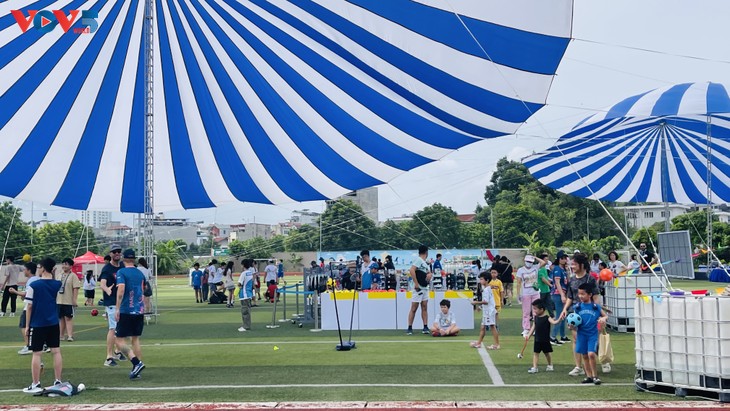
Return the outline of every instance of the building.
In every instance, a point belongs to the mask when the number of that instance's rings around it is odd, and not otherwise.
[[[110,222],[112,217],[112,213],[108,211],[94,211],[82,210],[81,215],[80,221],[86,226],[97,228],[104,228],[106,224]]]
[[[316,227],[318,226],[318,221],[321,213],[315,212],[308,209],[298,210],[293,211],[289,222],[296,223],[303,225],[308,225]]]
[[[235,224],[230,226],[230,233],[228,237],[230,241],[236,240],[243,241],[259,237],[267,240],[272,237],[272,225],[256,223],[246,223],[244,224]]]
[[[273,233],[275,235],[279,235],[288,236],[292,230],[296,230],[302,226],[302,224],[289,221],[290,222],[282,222],[277,224],[272,227]]]
[[[623,213],[626,224],[634,228],[644,228],[660,222],[664,222],[668,219],[672,219],[682,214],[692,211],[691,207],[679,204],[670,204],[666,206],[663,204],[653,204],[651,205],[638,205],[615,207],[615,209]],[[668,210],[669,216],[665,215]]]
[[[378,187],[371,187],[364,189],[353,191],[342,196],[337,199],[338,200],[342,199],[349,200],[360,206],[366,216],[372,220],[375,224],[379,224],[378,203]],[[328,206],[336,200],[327,200],[326,203]]]

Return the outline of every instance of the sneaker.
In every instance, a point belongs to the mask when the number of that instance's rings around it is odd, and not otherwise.
[[[422,332],[422,334],[430,334],[430,329],[429,331],[428,327],[423,327]]]
[[[475,348],[480,348],[482,344],[477,341],[473,341],[470,343],[470,347]]]
[[[602,381],[598,378],[593,378],[593,383],[596,385],[601,385]]]
[[[121,352],[116,352],[113,358],[118,361],[127,361],[128,358]]]
[[[52,352],[51,351],[51,348],[46,345],[44,345],[43,350],[43,352],[48,353]]]
[[[68,336],[66,340],[68,342],[73,342],[74,340],[75,339],[71,336]]]
[[[62,381],[58,379],[55,379],[53,385],[58,385],[62,384]]]
[[[572,341],[567,337],[563,337],[559,340],[564,343],[568,343]]]
[[[19,349],[18,354],[21,355],[25,355],[32,354],[32,351],[26,346],[24,346],[20,351]]]
[[[243,327],[239,327],[238,330],[240,332],[244,332],[248,330]]]
[[[134,379],[139,377],[139,375],[144,368],[145,368],[145,364],[144,363],[140,361],[133,368],[129,375],[130,379]]]
[[[567,374],[570,376],[574,376],[585,375],[585,373],[583,369],[579,367],[576,367]]]
[[[528,369],[528,373],[533,374],[537,373],[538,371],[539,370],[535,367],[532,367]]]
[[[603,364],[602,367],[602,372],[606,374],[611,372],[612,368],[610,364]]]
[[[412,327],[408,327],[407,331],[406,332],[407,335],[412,335],[413,333]]]
[[[558,345],[563,344],[560,342],[556,339],[555,338],[551,338],[550,340],[550,344],[555,346]]]
[[[0,312],[0,317],[4,317],[5,316],[5,312]]]
[[[554,369],[553,365],[547,365],[546,367],[546,371],[549,372],[555,371],[554,370]]]
[[[28,387],[24,388],[23,391],[24,393],[33,394],[39,393],[43,391],[43,389],[41,386],[40,381],[39,383],[33,384],[32,384]]]
[[[15,313],[13,312],[11,312],[9,316],[10,317],[15,317]]]
[[[118,365],[114,359],[112,358],[108,358],[104,363],[103,365],[109,367],[115,367]]]
[[[591,377],[586,377],[580,382],[583,384],[590,384],[594,383],[594,379]]]

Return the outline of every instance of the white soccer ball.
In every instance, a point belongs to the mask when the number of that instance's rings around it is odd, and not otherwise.
[[[518,352],[517,357],[518,359],[522,359],[523,357],[523,355],[519,353]]]
[[[77,392],[81,392],[85,390],[85,388],[86,388],[84,383],[79,383],[81,384],[78,384],[77,388]]]

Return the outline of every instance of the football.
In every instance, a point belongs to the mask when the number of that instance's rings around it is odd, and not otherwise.
[[[98,316],[99,312],[97,309],[92,309],[91,311],[91,315],[94,316]]]
[[[582,324],[582,318],[576,313],[571,313],[567,316],[566,320],[568,324],[572,326],[577,328],[578,327]]]

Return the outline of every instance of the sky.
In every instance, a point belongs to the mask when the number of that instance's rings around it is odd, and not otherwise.
[[[484,205],[484,192],[499,159],[506,156],[511,160],[517,160],[551,146],[582,119],[627,97],[670,84],[700,81],[710,81],[730,84],[730,25],[727,21],[730,14],[730,2],[711,0],[696,2],[685,0],[575,0],[573,24],[573,38],[559,67],[545,106],[518,130],[517,134],[479,142],[455,151],[438,161],[407,172],[379,188],[379,220],[413,213],[436,202],[449,206],[458,213],[472,213],[478,204]],[[168,212],[165,216],[188,218],[192,220],[227,224],[253,222],[272,224],[288,220],[293,210],[309,209],[323,212],[324,202],[309,202],[277,205],[240,204],[211,209]],[[79,219],[80,212],[34,203],[31,212],[37,221],[45,211],[52,222]],[[31,202],[15,201],[23,210],[23,219],[30,220]],[[131,225],[133,214],[114,213],[113,218]]]

